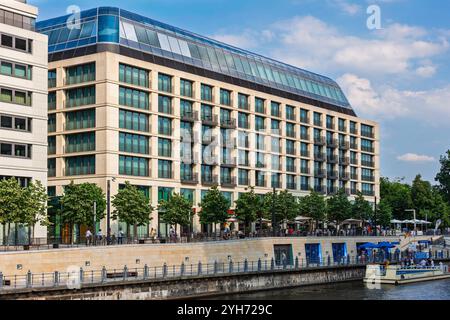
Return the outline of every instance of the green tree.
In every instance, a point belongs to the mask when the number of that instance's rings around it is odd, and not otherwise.
[[[449,206],[450,204],[450,150],[448,150],[440,159],[440,163],[441,167],[439,172],[437,174],[435,180],[440,183],[438,187],[444,199],[447,203]]]
[[[130,234],[130,226],[134,226],[134,236],[137,237],[137,227],[149,223],[151,219],[150,215],[153,210],[149,200],[144,193],[135,186],[132,185],[126,180],[124,188],[120,189],[117,194],[113,197],[112,202],[114,209],[112,213],[112,219],[121,221],[126,223],[127,228],[126,232],[127,238]]]
[[[449,219],[450,211],[450,206],[446,202],[438,187],[432,189],[432,205],[429,211],[428,221],[435,222],[441,218],[442,222],[441,228],[448,227],[450,224],[450,217]]]
[[[161,216],[165,222],[171,225],[175,225],[186,226],[190,226],[194,215],[194,211],[191,202],[182,195],[175,193],[167,200],[161,200],[158,209],[161,214]]]
[[[262,225],[261,221],[264,217],[265,213],[263,207],[263,202],[260,196],[254,193],[254,188],[252,187],[249,192],[243,193],[239,197],[235,202],[235,213],[237,219],[244,222],[244,233],[247,234],[249,224],[256,221],[259,217],[260,223],[260,232]]]
[[[370,203],[366,200],[361,192],[358,192],[354,202],[353,203],[351,207],[351,217],[355,219],[366,220],[371,220],[373,217],[373,209]]]
[[[389,226],[392,219],[392,209],[386,200],[381,200],[377,208],[377,223],[384,227],[385,227]]]
[[[319,225],[319,222],[325,220],[327,211],[326,202],[325,197],[318,193],[313,190],[311,190],[310,194],[300,199],[299,208],[300,214],[304,216],[312,218],[315,222],[316,229]]]
[[[45,188],[40,181],[30,182],[28,186],[23,190],[23,196],[22,205],[24,212],[23,218],[22,222],[27,224],[29,227],[29,239],[31,242],[31,237],[35,238],[34,237],[34,233],[35,225],[38,223],[43,226],[49,226],[50,224],[47,216],[48,198],[47,192]]]
[[[411,219],[411,214],[405,211],[407,209],[411,209],[413,206],[411,195],[411,188],[408,184],[402,183],[402,180],[391,181],[387,178],[381,178],[380,183],[381,199],[385,200],[389,205],[392,209],[392,214],[395,219],[403,220],[407,219]]]
[[[421,175],[417,175],[414,180],[412,184],[411,191],[411,196],[414,207],[418,213],[418,217],[424,219],[427,213],[429,213],[433,203],[432,194],[432,188],[430,182],[422,180]]]
[[[230,207],[230,204],[228,200],[219,190],[217,186],[214,186],[206,193],[199,205],[201,207],[201,211],[199,213],[200,222],[203,224],[214,224],[215,228],[217,223],[223,224],[228,218],[228,211]]]
[[[3,226],[3,234],[6,235],[6,239],[8,239],[10,235],[11,224],[21,223],[21,221],[25,217],[22,215],[24,211],[23,208],[24,190],[20,185],[17,179],[11,178],[9,179],[0,179],[0,222]],[[5,227],[7,224],[7,233]]]
[[[341,223],[347,219],[349,219],[351,215],[351,211],[352,207],[350,202],[344,190],[341,189],[333,196],[327,199],[327,212],[328,220],[336,222],[336,226],[338,231]]]
[[[96,204],[96,222],[100,222],[105,216],[106,203],[105,196],[101,188],[94,184],[89,183],[75,184],[73,181],[64,188],[64,193],[60,200],[61,206],[60,212],[62,222],[70,225],[71,235],[71,243],[73,239],[73,229],[75,225],[80,225],[93,226],[95,231],[94,220],[94,201]]]

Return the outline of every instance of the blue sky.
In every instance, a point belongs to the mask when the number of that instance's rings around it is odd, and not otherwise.
[[[319,73],[329,76],[338,81],[359,116],[380,122],[381,129],[381,174],[392,178],[403,177],[410,182],[418,172],[432,181],[439,167],[438,159],[450,146],[450,18],[450,2],[439,0],[280,0],[274,1],[246,0],[135,0],[126,2],[111,0],[107,1],[97,0],[29,0],[29,3],[40,6],[40,20],[65,14],[68,5],[78,5],[82,10],[98,6],[117,6],[204,35]],[[381,10],[381,30],[368,30],[366,23],[368,16],[365,9],[372,4],[377,4]]]

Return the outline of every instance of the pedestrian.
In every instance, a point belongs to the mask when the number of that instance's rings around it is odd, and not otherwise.
[[[100,244],[103,238],[102,230],[100,228],[97,233],[97,240]]]
[[[86,244],[88,247],[91,243],[92,237],[92,233],[89,228],[86,232]]]
[[[123,244],[123,240],[124,234],[123,230],[120,228],[118,234],[118,244]]]
[[[150,237],[152,241],[152,243],[155,243],[156,234],[156,230],[153,228],[151,228],[150,235]]]
[[[176,242],[176,232],[173,227],[174,226],[171,226],[170,230],[169,234],[170,232],[170,237],[172,242]]]

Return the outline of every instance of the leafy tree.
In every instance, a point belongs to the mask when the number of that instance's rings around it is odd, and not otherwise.
[[[421,175],[417,175],[414,180],[412,184],[411,192],[411,196],[413,204],[420,218],[425,218],[427,212],[428,214],[433,204],[432,193],[432,188],[430,182],[422,180]]]
[[[411,187],[407,184],[401,182],[401,180],[391,181],[387,178],[381,178],[380,182],[381,198],[387,202],[392,209],[392,214],[395,219],[403,220],[411,218],[409,213],[404,210],[411,209],[413,206],[411,195]]]
[[[23,217],[23,206],[24,192],[17,179],[12,178],[10,179],[0,179],[0,221],[3,225],[4,230],[3,235],[7,234],[6,238],[9,238],[10,232],[11,224],[15,224],[20,223]],[[5,233],[5,228],[6,224],[8,227],[7,233]]]
[[[341,223],[347,219],[349,219],[351,215],[351,211],[352,207],[350,202],[347,197],[346,193],[341,188],[337,194],[327,199],[327,213],[329,221],[336,221],[336,226],[338,231]]]
[[[228,218],[228,211],[230,207],[230,204],[228,200],[219,190],[217,186],[214,186],[206,193],[199,205],[201,207],[201,211],[199,213],[200,222],[203,224],[214,224],[215,227],[218,223],[223,224]]]
[[[76,225],[82,225],[93,226],[94,214],[94,202],[96,202],[96,222],[100,222],[105,216],[106,203],[105,196],[101,188],[95,184],[87,183],[79,184],[77,185],[72,181],[69,185],[65,187],[63,195],[60,200],[61,206],[61,218],[63,223],[67,223],[70,225],[71,235],[73,234],[73,227]]]
[[[354,202],[353,203],[351,207],[351,217],[355,219],[367,220],[371,220],[373,216],[373,209],[370,203],[366,200],[361,192],[358,192]]]
[[[290,193],[286,189],[278,194],[278,205],[276,213],[277,215],[277,220],[286,222],[294,219],[298,216],[299,212],[299,204],[297,198]]]
[[[386,227],[390,225],[390,221],[392,220],[392,209],[386,200],[381,200],[377,208],[377,221],[381,226]]]
[[[248,225],[258,219],[262,220],[265,214],[263,207],[263,202],[261,198],[254,192],[254,188],[252,187],[249,192],[241,194],[239,198],[235,202],[235,212],[237,219],[244,222],[244,233],[247,234],[247,229]],[[263,226],[260,222],[260,228]]]
[[[149,200],[144,193],[136,187],[132,185],[127,181],[125,183],[125,187],[119,190],[117,194],[113,197],[112,204],[114,208],[111,219],[125,222],[127,226],[126,235],[130,236],[130,226],[134,226],[134,235],[137,235],[137,226],[148,224],[151,219],[150,215],[153,210]]]
[[[194,215],[194,213],[191,202],[182,195],[175,193],[167,200],[161,200],[159,204],[159,209],[161,213],[161,216],[165,222],[171,225],[190,226]]]
[[[31,242],[31,236],[35,237],[34,236],[34,226],[39,222],[42,226],[46,226],[50,225],[47,215],[47,211],[48,197],[46,189],[40,181],[32,182],[23,190],[23,197],[22,204],[24,212],[23,218],[22,222],[27,224],[29,227],[29,239]]]
[[[449,206],[450,204],[450,150],[448,150],[440,159],[440,163],[441,167],[439,172],[437,174],[435,180],[439,183],[439,187],[438,187],[444,199],[447,203]]]
[[[326,202],[325,197],[318,193],[313,190],[311,190],[310,194],[300,199],[299,210],[301,215],[312,218],[316,223],[316,229],[321,221],[325,220],[327,211]]]
[[[450,213],[450,206],[446,202],[443,197],[438,188],[432,188],[432,205],[429,211],[428,217],[428,221],[436,221],[441,218],[442,222],[441,227],[447,227],[450,225],[450,221],[449,217]]]

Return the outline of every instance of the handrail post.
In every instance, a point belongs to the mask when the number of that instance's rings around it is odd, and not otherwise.
[[[0,291],[3,287],[3,274],[4,273],[0,272]]]
[[[295,261],[295,269],[299,269],[299,261],[298,256],[296,256]]]
[[[233,273],[233,262],[231,259],[229,262],[229,273]]]
[[[54,273],[54,285],[55,287],[58,286],[59,282],[59,273],[60,272],[56,271]]]
[[[329,254],[327,258],[328,262],[328,266],[332,265],[331,264],[331,258]]]
[[[128,276],[128,268],[125,264],[123,271],[123,280],[126,281]]]
[[[198,275],[201,275],[202,273],[202,265],[201,261],[199,261],[198,266]]]
[[[168,268],[166,263],[164,263],[163,268],[163,277],[164,279],[167,275],[167,273],[168,269],[167,271]]]
[[[258,272],[260,272],[262,268],[262,262],[260,258],[258,260]]]
[[[217,274],[218,268],[218,264],[216,260],[214,262],[214,274]]]
[[[183,261],[180,267],[180,276],[184,276],[185,270],[185,265]]]
[[[32,274],[30,270],[27,273],[26,282],[26,286],[27,288],[31,288],[32,286]]]
[[[107,271],[105,266],[102,267],[101,275],[101,279],[102,283],[106,282],[107,276]]]
[[[84,279],[83,280],[84,276],[84,272],[82,267],[80,267],[80,271],[79,276],[80,284],[82,284]]]
[[[143,278],[144,280],[148,278],[149,274],[149,268],[147,264],[146,263],[144,267],[144,271]]]
[[[249,260],[245,259],[244,264],[244,272],[248,272],[248,261]]]
[[[271,270],[274,270],[275,268],[275,262],[273,257],[272,256],[271,263]]]

